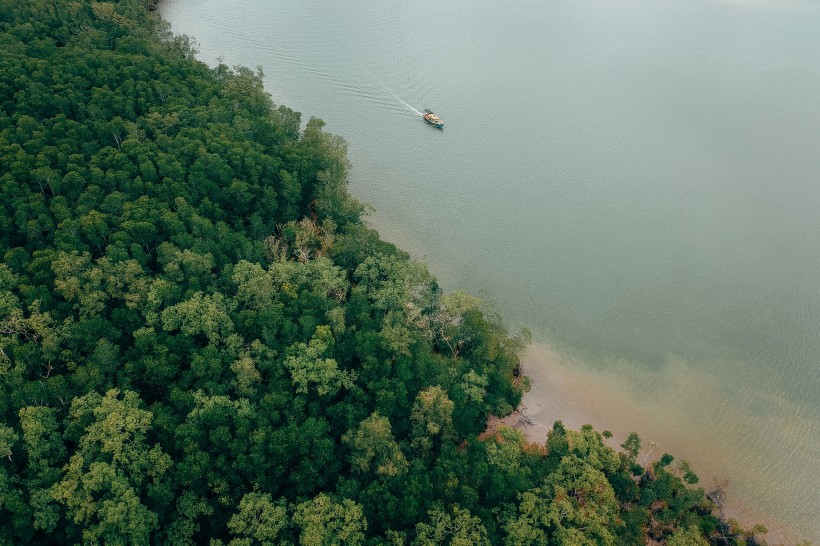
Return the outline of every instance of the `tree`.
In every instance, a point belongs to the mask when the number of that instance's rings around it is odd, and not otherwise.
[[[73,401],[70,413],[73,422],[78,424],[91,420],[79,441],[78,450],[71,457],[63,478],[52,489],[53,497],[65,507],[69,520],[76,524],[84,541],[92,542],[103,541],[110,544],[149,544],[152,533],[158,526],[158,515],[146,506],[149,490],[160,485],[160,480],[171,466],[171,460],[158,445],[150,446],[146,437],[154,415],[142,409],[138,394],[126,390],[120,399],[120,390],[112,389],[102,396],[92,392]]]
[[[6,457],[10,461],[12,461],[12,448],[16,441],[18,440],[19,436],[12,428],[0,423],[0,457]]]
[[[55,410],[47,407],[25,407],[20,410],[19,414],[28,463],[29,481],[29,502],[34,514],[33,527],[49,532],[53,532],[59,520],[59,513],[55,505],[50,489],[61,477],[61,468],[66,452],[58,427]]]
[[[523,546],[527,545],[538,546],[545,546],[549,543],[547,530],[543,524],[541,517],[545,509],[544,502],[537,490],[533,492],[528,491],[520,493],[516,516],[508,518],[503,525],[505,533],[504,542],[505,546]]]
[[[210,295],[197,292],[190,299],[169,307],[162,312],[162,321],[163,329],[167,332],[179,330],[184,334],[190,336],[202,335],[209,343],[216,343],[226,340],[233,331],[233,324],[229,315],[233,304],[221,294],[217,293]]]
[[[413,429],[413,444],[423,452],[429,452],[435,442],[451,441],[455,439],[455,431],[452,420],[454,405],[445,392],[439,385],[434,385],[420,392],[416,398],[411,413],[411,421]]]
[[[269,270],[272,283],[279,289],[297,295],[304,290],[320,298],[326,298],[336,303],[343,301],[346,297],[349,286],[345,273],[330,260],[322,255],[314,259],[299,262],[279,260],[272,263]]]
[[[213,507],[208,504],[206,500],[189,491],[185,491],[177,497],[175,513],[172,520],[165,530],[165,534],[168,544],[175,546],[192,546],[196,543],[193,538],[195,533],[199,532],[201,527],[197,520],[201,517],[213,514]]]
[[[616,540],[613,532],[619,515],[619,507],[612,488],[605,475],[575,454],[563,457],[556,471],[548,476],[542,486],[520,496],[517,516],[506,521],[504,526],[508,534],[507,544],[524,544],[527,539],[533,544],[584,545],[614,545]]]
[[[566,436],[569,446],[570,452],[576,455],[597,470],[610,474],[615,472],[618,467],[619,460],[615,452],[607,447],[604,443],[602,435],[593,429],[592,425],[583,425],[580,431],[566,431]]]
[[[532,470],[527,463],[526,444],[525,438],[522,432],[511,427],[500,426],[494,435],[485,442],[486,458],[489,467],[486,488],[486,495],[491,504],[495,505],[514,501],[518,492],[533,486],[531,480]]]
[[[418,262],[412,262],[395,255],[381,254],[367,257],[354,271],[354,280],[358,282],[356,290],[366,296],[372,305],[375,317],[381,326],[379,334],[383,345],[393,355],[410,356],[410,347],[413,341],[413,330],[429,335],[430,313],[433,307],[436,289],[435,283],[426,268]]]
[[[235,361],[230,366],[231,371],[234,372],[236,379],[236,392],[241,396],[251,396],[256,392],[256,388],[260,385],[262,378],[252,354],[248,351],[243,351]]]
[[[360,472],[373,472],[379,476],[390,477],[405,473],[408,467],[408,462],[394,439],[389,419],[375,412],[362,422],[355,431],[351,430],[342,437],[344,443],[350,446],[352,453],[351,461],[354,469]]]
[[[687,484],[694,485],[699,482],[699,478],[691,469],[691,467],[688,461],[682,460],[677,466],[677,472],[681,475],[683,479]]]
[[[429,516],[429,523],[421,522],[416,527],[416,537],[413,542],[413,546],[429,546],[438,545],[461,546],[489,546],[490,543],[486,529],[479,518],[472,516],[468,510],[462,509],[456,504],[452,509],[452,515],[440,509],[434,509],[428,512]]]
[[[274,503],[270,495],[265,493],[253,492],[243,496],[239,504],[237,513],[233,515],[228,523],[228,527],[232,535],[238,538],[249,540],[248,544],[258,544],[262,546],[272,546],[277,543],[277,537],[289,524],[286,507],[284,501]],[[238,541],[232,541],[231,545]]]
[[[367,520],[360,505],[349,499],[344,499],[339,503],[326,494],[322,493],[310,500],[297,505],[294,512],[293,521],[300,527],[299,540],[302,546],[329,546],[344,545],[354,546],[364,543],[364,532],[367,528]]]
[[[472,369],[462,376],[462,380],[460,386],[466,396],[468,401],[474,403],[479,404],[483,403],[486,395],[486,391],[488,383],[488,379],[485,375],[477,373]]]
[[[445,345],[454,359],[458,357],[462,347],[467,340],[461,327],[466,313],[478,310],[482,304],[481,300],[459,291],[441,297],[438,309],[433,315],[430,324],[431,328],[436,339]]]
[[[10,295],[5,298],[6,307],[4,316],[0,316],[0,373],[10,371],[15,363],[12,359],[14,355],[14,348],[21,345],[30,344],[35,346],[41,351],[41,358],[47,362],[42,371],[48,373],[48,362],[58,351],[58,345],[59,341],[58,330],[50,313],[41,311],[41,300],[36,300],[29,305],[27,318],[23,309],[15,302],[16,298]],[[26,367],[17,362],[18,368],[21,373]]]
[[[622,466],[626,469],[628,469],[635,465],[641,446],[641,440],[638,434],[634,432],[630,432],[627,438],[621,447],[624,451],[621,455],[622,461]]]
[[[666,542],[667,546],[708,546],[709,542],[705,539],[696,527],[678,528]]]
[[[285,366],[290,372],[297,393],[307,394],[312,386],[320,396],[334,395],[342,388],[350,388],[353,384],[355,374],[351,371],[340,370],[336,361],[332,358],[322,358],[331,346],[332,335],[329,326],[318,326],[309,344],[297,343],[289,348],[288,355],[285,359]]]
[[[247,458],[247,453],[250,449],[250,437],[256,415],[256,408],[246,399],[235,400],[226,395],[208,395],[201,391],[196,391],[187,396],[187,403],[192,406],[183,420],[177,424],[173,431],[174,446],[181,454],[176,464],[175,472],[178,480],[189,485],[191,490],[201,496],[216,495],[218,503],[224,506],[231,506],[238,501],[250,480],[248,475],[261,477],[260,469],[255,468]]]

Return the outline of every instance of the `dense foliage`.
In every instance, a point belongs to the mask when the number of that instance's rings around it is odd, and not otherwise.
[[[576,433],[557,424],[543,446],[527,445],[521,433],[508,427],[480,437],[489,414],[508,415],[521,400],[521,383],[515,378],[520,344],[469,295],[442,293],[425,267],[383,241],[360,221],[361,206],[346,194],[347,161],[344,140],[322,132],[322,122],[273,105],[262,87],[261,72],[197,63],[187,39],[171,37],[142,1],[98,2],[57,0],[1,1],[0,10],[0,458],[0,544],[303,544],[642,544],[648,535],[669,544],[735,543],[742,534],[721,522],[686,465],[671,466],[668,456],[646,470],[636,464],[641,442],[633,435],[618,454],[589,426]]]

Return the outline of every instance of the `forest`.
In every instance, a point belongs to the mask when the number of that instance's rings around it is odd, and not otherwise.
[[[762,526],[747,530],[721,517],[719,495],[705,493],[688,464],[667,454],[647,464],[637,433],[620,446],[608,446],[609,432],[567,430],[559,420],[541,444],[531,444],[513,427],[484,432],[489,415],[506,416],[516,409],[528,382],[519,376],[519,355],[527,336],[510,334],[480,300],[462,293],[443,293],[425,266],[381,238],[363,222],[364,207],[347,193],[348,163],[344,139],[323,131],[323,122],[274,104],[263,86],[263,71],[198,62],[190,38],[174,36],[144,1],[0,0],[0,511],[0,544],[177,545],[515,545],[764,544]]]

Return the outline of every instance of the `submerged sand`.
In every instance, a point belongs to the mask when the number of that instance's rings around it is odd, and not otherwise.
[[[605,368],[596,368],[562,355],[548,345],[532,344],[522,356],[523,372],[531,380],[531,389],[525,396],[517,412],[502,420],[503,424],[511,425],[524,431],[530,442],[543,444],[554,421],[560,420],[569,428],[577,429],[587,423],[599,430],[610,430],[614,436],[607,442],[616,449],[631,431],[638,432],[644,442],[639,460],[652,460],[665,452],[689,461],[701,480],[699,485],[709,491],[718,481],[726,485],[727,499],[724,505],[725,516],[739,520],[746,528],[758,523],[766,525],[770,532],[767,538],[770,543],[796,543],[801,537],[790,528],[743,500],[754,488],[747,487],[757,471],[763,471],[767,461],[756,461],[762,467],[735,468],[731,454],[744,445],[734,445],[753,423],[744,422],[741,415],[732,415],[732,421],[740,423],[736,431],[716,430],[717,422],[726,422],[724,414],[718,419],[711,408],[721,407],[720,400],[727,398],[718,382],[701,373],[695,374],[682,363],[669,362],[660,373],[648,370],[642,374],[625,363],[611,363]],[[720,412],[738,412],[727,399]]]

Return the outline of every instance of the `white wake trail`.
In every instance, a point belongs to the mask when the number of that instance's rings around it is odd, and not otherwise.
[[[414,112],[417,116],[423,116],[422,112],[407,102],[403,99],[396,93],[380,78],[375,73],[371,71],[374,76],[385,89],[398,101],[403,105],[410,111]]]
[[[404,105],[409,109],[416,113],[417,115],[421,116],[422,112],[417,109],[402,99],[397,95],[391,91],[390,91],[393,96]]]

